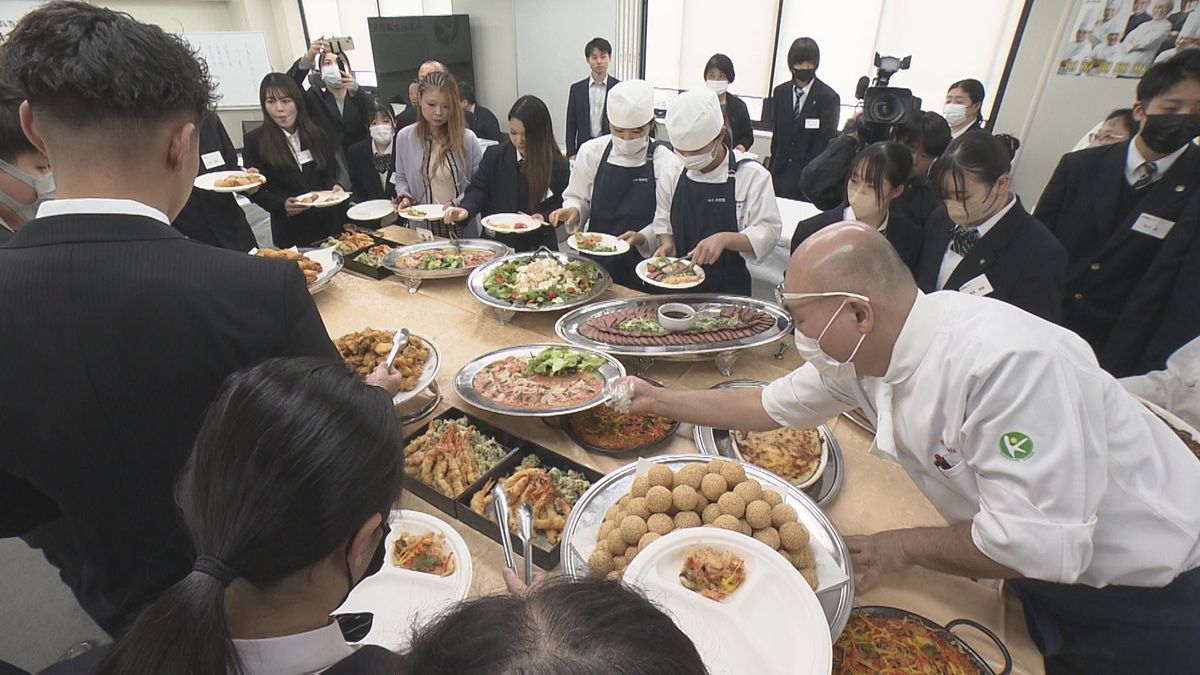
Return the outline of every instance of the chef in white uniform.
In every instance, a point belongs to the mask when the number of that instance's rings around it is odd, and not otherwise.
[[[909,272],[883,236],[861,224],[845,223],[829,227],[805,241],[792,257],[779,299],[796,321],[796,345],[809,363],[763,388],[690,391],[659,389],[634,379],[632,409],[722,429],[809,428],[859,406],[879,429],[871,453],[898,462],[951,525],[890,531],[847,538],[860,590],[868,590],[887,574],[915,565],[960,576],[1009,579],[1023,600],[1029,629],[1045,656],[1047,673],[1195,673],[1192,648],[1200,639],[1200,464],[1168,427],[1134,400],[1100,367],[1086,343],[1072,333],[1005,303],[960,293],[919,293]]]
[[[1155,63],[1168,60],[1182,50],[1200,47],[1200,12],[1193,10],[1185,21],[1177,37],[1174,47],[1164,51],[1156,57]]]
[[[1095,12],[1087,12],[1080,21],[1075,32],[1075,39],[1065,47],[1059,67],[1059,74],[1079,74],[1084,67],[1090,63],[1092,54],[1093,46],[1091,39],[1091,31],[1095,21]]]
[[[1200,336],[1179,348],[1166,360],[1166,369],[1141,375],[1123,378],[1119,381],[1130,392],[1154,403],[1174,414],[1195,428],[1200,429]]]

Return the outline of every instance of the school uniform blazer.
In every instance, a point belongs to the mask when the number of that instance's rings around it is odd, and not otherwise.
[[[1065,153],[1039,200],[1033,215],[1047,226],[1068,252],[1064,314],[1064,325],[1071,328],[1071,312],[1078,293],[1084,301],[1096,290],[1128,284],[1131,268],[1145,265],[1130,263],[1139,256],[1137,244],[1146,236],[1131,229],[1143,213],[1175,222],[1143,275],[1134,286],[1104,345],[1093,345],[1101,365],[1117,376],[1138,374],[1133,364],[1143,361],[1140,350],[1146,346],[1134,337],[1144,331],[1145,307],[1135,306],[1135,298],[1161,305],[1162,299],[1173,293],[1177,282],[1194,289],[1195,274],[1180,274],[1183,257],[1197,226],[1194,218],[1184,219],[1182,214],[1200,191],[1200,150],[1191,144],[1160,179],[1150,186],[1129,214],[1118,221],[1118,202],[1125,185],[1125,166],[1129,142]],[[1163,321],[1179,321],[1182,317],[1164,316]]]
[[[257,168],[267,179],[267,183],[248,198],[270,214],[272,234],[275,246],[280,248],[309,245],[340,231],[345,210],[341,207],[313,208],[293,216],[287,216],[284,205],[287,199],[315,190],[330,190],[336,182],[336,166],[332,157],[327,157],[325,169],[320,169],[315,161],[306,163],[302,169],[290,160],[286,167],[278,167],[265,164],[260,153],[262,135],[271,129],[269,122],[247,133],[244,138],[243,158],[246,166]]]
[[[339,149],[347,152],[351,145],[369,137],[367,126],[370,100],[363,88],[359,87],[345,97],[343,110],[339,112],[335,96],[322,85],[312,86],[305,91],[305,100],[309,116],[321,127],[326,136],[326,142],[332,151]],[[309,72],[307,68],[301,69],[299,60],[289,69],[288,74],[303,88]]]
[[[944,290],[957,290],[984,274],[993,289],[987,296],[1011,304],[1052,322],[1058,322],[1061,316],[1067,253],[1046,227],[1024,209],[1018,197],[1017,202],[975,245],[949,276]],[[943,208],[934,214],[926,225],[917,276],[918,286],[926,293],[936,292],[938,278],[944,256],[948,248],[954,223]]]
[[[901,212],[894,208],[894,203],[888,218],[886,236],[908,268],[916,275],[924,236],[922,228],[910,220]],[[843,221],[845,210],[849,204],[844,202],[839,206],[803,220],[798,224],[791,241],[790,249],[793,253],[803,241],[825,227]]]
[[[590,76],[572,84],[569,91],[566,125],[566,139],[567,157],[574,156],[582,144],[592,138],[591,131],[591,124],[589,86],[592,79]],[[607,91],[605,103],[601,118],[601,135],[609,133],[610,129],[607,117]],[[610,89],[620,81],[609,74],[606,81],[606,91]]]
[[[921,175],[909,179],[906,183],[904,192],[892,202],[892,210],[902,212],[907,218],[923,228],[936,211],[944,209],[944,204],[934,190],[927,176]]]
[[[502,131],[497,117],[488,109],[477,104],[474,111],[463,111],[471,115],[468,119],[468,126],[479,138],[501,142],[507,140],[507,135]]]
[[[797,174],[807,163],[820,154],[837,134],[840,111],[840,98],[837,92],[819,78],[815,78],[803,102],[800,119],[793,117],[794,96],[792,80],[775,87],[768,109],[772,112],[773,130],[771,145],[771,170],[774,175],[781,175],[793,164],[797,164]],[[819,119],[819,129],[806,129],[805,119]]]
[[[258,244],[244,212],[234,195],[194,188],[187,203],[171,224],[190,239],[223,248],[244,252],[249,251]],[[230,138],[216,113],[209,112],[202,118],[199,131],[200,175],[217,171],[239,170],[238,155]],[[218,152],[222,160],[221,164],[206,168],[203,157]]]
[[[374,164],[374,146],[372,138],[368,138],[353,145],[347,150],[347,163],[353,191],[353,200],[358,204],[369,200],[392,199],[396,196],[395,189],[392,179],[395,169],[395,157],[394,152],[389,155],[389,170],[382,185]]]
[[[132,619],[138,607],[189,572],[194,557],[179,521],[172,491],[206,411],[227,375],[271,357],[319,356],[334,362],[338,357],[298,268],[290,262],[267,260],[190,241],[174,229],[152,218],[122,214],[67,214],[30,220],[0,252],[0,312],[20,320],[0,321],[0,398],[0,428],[5,429],[0,456],[0,505],[10,499],[6,485],[15,482],[41,503],[50,502],[63,514],[65,536],[44,547],[86,611],[111,634]],[[24,508],[5,514],[6,536],[21,535],[46,521],[46,509]]]
[[[562,195],[568,184],[570,171],[569,164],[564,157],[553,165],[549,187],[551,194],[534,207],[529,204],[527,183],[518,170],[516,149],[511,143],[505,143],[490,147],[486,150],[475,174],[462,199],[461,206],[473,216],[485,216],[497,213],[539,213],[548,220],[550,212],[562,207]]]
[[[724,108],[725,116],[733,147],[742,145],[746,152],[751,152],[754,141],[753,127],[746,103],[736,95],[727,92]]]

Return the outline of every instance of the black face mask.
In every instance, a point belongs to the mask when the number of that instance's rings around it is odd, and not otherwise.
[[[388,513],[382,513],[383,519],[380,525],[380,537],[371,559],[362,576],[355,582],[348,559],[350,546],[352,542],[348,542],[345,553],[347,557],[346,568],[348,587],[345,596],[339,606],[344,603],[357,584],[376,573],[381,569],[386,557],[386,549],[385,544],[387,535],[390,529],[388,522]]]
[[[802,85],[806,85],[814,79],[815,75],[815,69],[794,69],[793,72],[794,79]]]
[[[1140,134],[1146,146],[1157,153],[1170,154],[1178,150],[1195,138],[1200,135],[1200,115],[1192,114],[1148,114],[1141,130]]]

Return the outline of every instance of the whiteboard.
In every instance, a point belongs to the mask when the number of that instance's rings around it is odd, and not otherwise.
[[[260,107],[259,89],[262,78],[273,71],[267,48],[265,34],[261,32],[195,32],[182,34],[183,38],[197,50],[200,56],[206,60],[219,97],[217,104],[218,109]]]

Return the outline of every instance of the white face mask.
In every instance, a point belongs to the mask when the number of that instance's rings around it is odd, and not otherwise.
[[[854,349],[846,362],[840,362],[830,356],[821,349],[820,342],[848,301],[848,298],[841,303],[817,338],[811,338],[803,334],[797,326],[794,331],[794,338],[797,351],[807,362],[812,364],[821,374],[832,379],[845,380],[857,379],[858,375],[853,360],[866,336],[865,332],[860,338]]]
[[[967,108],[964,104],[946,103],[943,109],[943,116],[948,124],[952,127],[958,126],[967,120]]]
[[[623,139],[614,135],[611,137],[612,147],[612,153],[616,155],[629,158],[640,157],[645,155],[649,144],[649,135],[643,136],[630,140]]]
[[[35,219],[39,207],[43,202],[51,200],[55,197],[56,187],[52,173],[34,176],[7,162],[0,160],[0,170],[34,189],[36,193],[36,197],[32,203],[26,204],[20,202],[6,193],[0,191],[0,203],[8,207],[25,221]]]
[[[700,173],[706,168],[715,160],[717,148],[715,146],[710,152],[698,155],[691,155],[685,156],[676,152],[684,167],[688,170]]]
[[[377,144],[381,146],[386,146],[391,143],[395,132],[393,128],[390,124],[382,124],[380,125],[374,125],[370,127],[370,135]]]
[[[326,65],[321,68],[321,76],[327,87],[334,88],[341,88],[342,84],[341,73],[336,65]]]
[[[729,89],[730,83],[724,80],[706,80],[707,87],[715,92],[719,95],[724,93]]]

